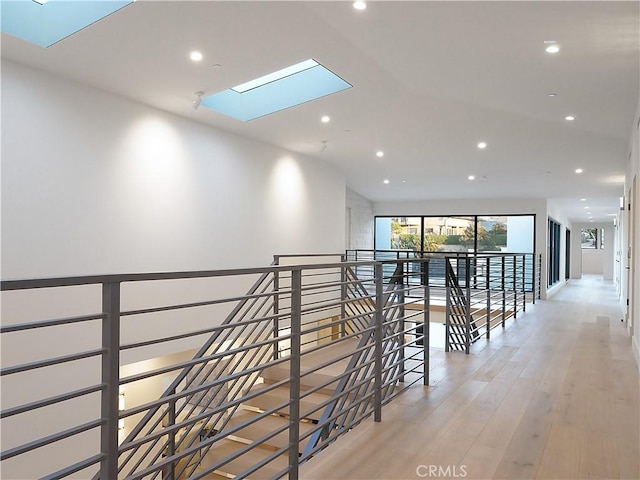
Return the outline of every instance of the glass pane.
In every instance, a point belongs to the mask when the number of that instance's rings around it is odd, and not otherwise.
[[[600,249],[604,249],[604,238],[605,240],[604,228],[601,228],[600,231],[600,236],[599,247]]]
[[[534,252],[534,215],[516,215],[514,216],[482,216],[478,217],[478,252],[484,252],[530,253]]]
[[[474,247],[475,226],[474,217],[457,217],[450,216],[446,217],[424,217],[424,250],[428,252],[466,252],[473,251]]]
[[[421,251],[421,217],[376,217],[375,234],[375,250],[402,250]]]
[[[581,246],[584,250],[586,248],[589,249],[595,249],[597,241],[597,228],[591,228],[589,229],[581,229]]]

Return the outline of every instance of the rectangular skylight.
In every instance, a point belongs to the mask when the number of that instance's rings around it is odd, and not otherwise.
[[[274,72],[232,88],[235,91],[239,93],[243,93],[251,89],[259,87],[271,82],[279,80],[290,75],[293,75],[318,65],[317,61],[310,59],[292,66]]]
[[[0,1],[1,31],[42,47],[48,47],[124,7],[131,4],[133,0],[4,0]]]
[[[202,105],[223,114],[245,122],[328,95],[353,87],[342,79],[313,59],[305,61],[209,96],[202,99]]]

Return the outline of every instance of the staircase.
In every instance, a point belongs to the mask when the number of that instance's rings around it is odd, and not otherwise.
[[[202,478],[244,478],[248,471],[253,470],[246,478],[275,478],[282,475],[288,467],[289,429],[291,420],[289,416],[289,361],[265,369],[261,374],[262,383],[257,383],[246,393],[248,398],[226,424],[225,429],[234,431],[225,439],[217,442],[200,460],[200,464],[195,473],[208,468],[227,458],[234,458],[218,468],[213,473],[219,477],[206,476]],[[352,351],[358,346],[353,338],[331,345],[301,357],[301,370],[308,371],[329,361],[329,365],[305,376],[301,386],[299,434],[306,439],[299,445],[299,453],[302,453],[326,406],[330,401],[338,382],[336,377],[344,372]],[[339,357],[345,357],[335,363],[331,360]],[[253,467],[265,463],[257,470]],[[256,447],[248,449],[251,444]]]

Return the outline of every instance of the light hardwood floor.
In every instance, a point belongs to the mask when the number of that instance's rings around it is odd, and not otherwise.
[[[572,280],[550,300],[528,305],[526,313],[508,322],[504,332],[475,345],[471,355],[432,349],[430,387],[414,386],[383,410],[383,423],[366,421],[302,467],[300,477],[305,480],[455,478],[480,479],[588,479],[640,479],[640,379],[613,286],[596,275]]]

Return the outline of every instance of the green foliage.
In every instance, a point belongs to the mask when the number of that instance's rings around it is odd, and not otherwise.
[[[461,239],[462,235],[448,235],[450,236],[446,236],[445,240],[442,243],[446,245],[460,245],[461,243]]]

